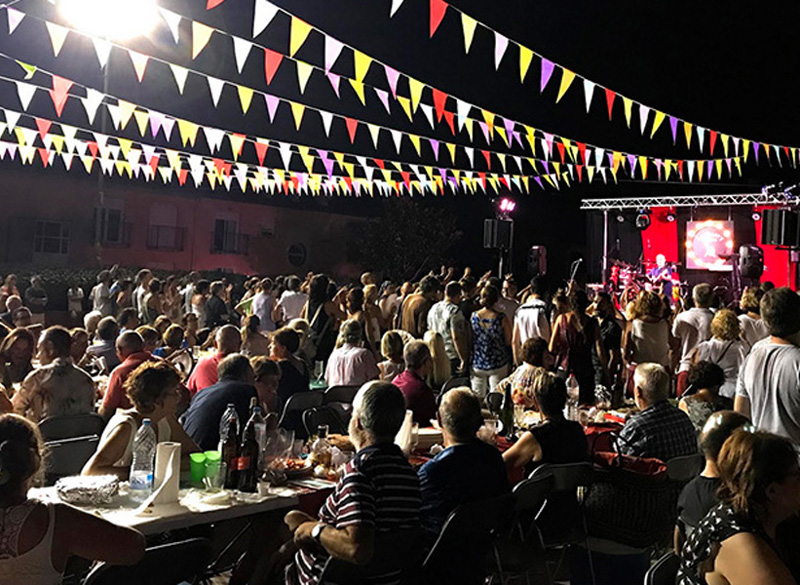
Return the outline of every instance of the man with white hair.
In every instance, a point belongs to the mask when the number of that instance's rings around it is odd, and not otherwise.
[[[674,407],[668,402],[670,377],[663,365],[652,363],[644,363],[637,366],[634,375],[634,399],[640,411],[629,418],[619,435],[618,449],[620,453],[641,457],[655,458],[665,461],[675,457],[697,453],[698,447],[696,435],[693,425],[687,414]]]
[[[357,451],[353,459],[345,465],[342,476],[322,507],[316,519],[300,511],[288,512],[284,521],[295,537],[289,545],[295,553],[293,562],[286,571],[286,582],[291,584],[316,585],[327,559],[332,556],[349,563],[364,565],[374,556],[376,538],[395,531],[420,529],[420,490],[418,477],[394,441],[405,417],[405,403],[402,393],[391,383],[375,381],[363,385],[354,399],[349,429],[349,436]],[[400,583],[400,570],[380,576],[380,584]]]
[[[217,383],[218,379],[218,366],[221,360],[231,354],[239,352],[241,347],[241,336],[238,329],[232,325],[224,325],[217,330],[214,345],[217,351],[214,355],[202,359],[198,362],[187,383],[187,387],[192,397],[201,390]]]
[[[712,302],[713,291],[710,285],[702,282],[694,287],[692,293],[694,307],[677,315],[673,324],[672,335],[680,341],[681,351],[680,365],[678,369],[677,392],[679,397],[684,393],[688,385],[688,373],[691,365],[693,353],[699,343],[711,338],[710,324],[714,314],[709,308]]]
[[[349,319],[343,323],[340,329],[337,347],[330,356],[327,365],[325,377],[326,381],[329,386],[343,385],[348,386],[357,386],[378,378],[380,373],[373,352],[363,347],[364,331],[362,323],[353,319]]]

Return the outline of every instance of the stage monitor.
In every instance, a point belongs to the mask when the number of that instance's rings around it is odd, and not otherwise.
[[[730,256],[733,252],[734,246],[733,235],[734,223],[730,221],[708,220],[704,221],[688,221],[686,231],[686,264],[688,269],[718,271],[732,271],[733,267]]]

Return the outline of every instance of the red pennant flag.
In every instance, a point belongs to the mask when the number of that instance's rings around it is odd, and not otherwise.
[[[92,155],[92,159],[96,159],[98,152],[98,146],[96,142],[92,141],[87,144],[87,145]]]
[[[49,151],[45,148],[41,147],[37,149],[44,168],[48,167],[49,157]]]
[[[560,156],[561,162],[563,165],[565,162],[565,148],[564,143],[560,142],[556,144]]]
[[[678,160],[677,163],[679,175],[680,179],[683,180],[683,176],[684,162],[683,160]]]
[[[254,144],[256,152],[260,164],[262,167],[264,163],[264,159],[268,149],[268,144],[258,141],[257,140]]]
[[[581,161],[585,166],[586,162],[586,154],[585,156],[586,149],[586,145],[585,143],[577,142],[577,144],[579,151],[581,159]]]
[[[430,0],[430,37],[432,37],[438,28],[443,19],[448,6],[448,4],[442,0]]]
[[[157,154],[153,156],[152,156],[149,162],[150,166],[151,167],[154,174],[154,176],[158,168],[160,157],[161,156]]]
[[[447,124],[448,125],[450,129],[452,134],[455,136],[454,118],[454,112],[444,111],[443,114]]]
[[[358,121],[351,118],[345,117],[345,121],[351,142],[351,144],[354,143],[356,133],[358,125]]]
[[[268,49],[264,49],[265,53],[265,71],[267,84],[270,84],[283,58],[283,54]]]
[[[433,99],[437,118],[440,123],[445,107],[445,105],[448,95],[440,90],[432,88]]]
[[[212,160],[217,172],[220,176],[223,176],[224,166],[224,161],[221,159],[217,158],[213,158]]]
[[[376,164],[381,170],[385,170],[385,164],[383,160],[381,159],[373,158],[373,160]]]
[[[483,189],[485,190],[486,186],[486,173],[484,172],[479,172],[478,174],[482,184]]]
[[[491,160],[489,151],[485,150],[480,150],[483,155],[486,161],[487,167],[489,169],[491,169]]]
[[[178,178],[179,184],[180,186],[184,186],[187,180],[189,171],[186,169],[182,168],[178,173]]]
[[[401,174],[404,183],[406,187],[409,191],[410,193],[410,172],[406,171],[402,171]]]
[[[582,182],[582,177],[583,165],[576,165],[576,168],[579,182]]]
[[[718,133],[714,130],[710,130],[709,138],[710,150],[710,154],[713,156]]]
[[[345,176],[344,178],[346,185],[347,183],[348,191],[352,190],[352,180],[349,176]]]
[[[51,127],[52,123],[51,121],[38,118],[35,118],[35,122],[41,138],[43,142],[46,135]]]
[[[49,92],[57,114],[60,117],[68,97],[68,90],[72,87],[73,82],[55,75],[52,75],[53,88]]]
[[[508,180],[504,177],[500,177],[499,179],[502,184],[507,188],[505,189],[510,189],[510,186]]]
[[[207,0],[207,3],[206,10],[210,10],[216,7],[225,1],[226,0]]]
[[[612,90],[608,89],[605,89],[606,98],[608,109],[609,120],[613,119],[612,118],[612,113],[614,101],[616,97],[616,93]]]

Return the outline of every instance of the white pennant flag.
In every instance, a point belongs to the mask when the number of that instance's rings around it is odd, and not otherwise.
[[[436,128],[435,127],[433,115],[433,110],[432,106],[426,104],[420,103],[419,106],[422,110],[432,129]]]
[[[368,129],[371,135],[374,145],[377,150],[378,147],[378,143],[380,130],[380,126],[372,124],[368,124]]]
[[[76,140],[75,139],[77,131],[77,128],[72,126],[62,124],[61,127],[64,138],[64,141],[68,151],[75,151]]]
[[[267,0],[256,0],[255,4],[253,24],[253,37],[256,37],[264,31],[278,12],[278,8]]]
[[[289,170],[292,155],[291,144],[285,143],[279,143],[279,151],[284,165],[284,169]]]
[[[110,42],[104,39],[97,37],[92,37],[93,45],[101,68],[105,67],[108,61],[112,46]]]
[[[211,150],[212,154],[217,152],[221,146],[223,140],[225,136],[225,131],[220,129],[213,128],[207,127],[203,127],[204,135],[205,133],[206,140]]]
[[[241,38],[234,36],[233,37],[234,52],[238,71],[241,74],[246,61],[253,46],[251,42]]]
[[[599,168],[602,167],[604,154],[605,154],[605,149],[603,148],[599,148],[599,147],[595,149],[595,166]]]
[[[402,4],[403,4],[404,0],[392,0],[392,3],[390,11],[390,17],[393,17]]]
[[[179,42],[179,26],[182,18],[180,15],[163,8],[159,8],[159,12],[166,22],[171,32],[175,42],[177,45]]]
[[[400,154],[402,138],[403,135],[401,131],[392,129],[390,130],[396,149],[397,153]]]
[[[596,83],[592,82],[587,79],[584,79],[584,90],[586,106],[587,113],[589,112],[593,95]]]
[[[327,138],[329,137],[330,131],[333,115],[331,112],[325,111],[320,110],[320,115],[322,120],[325,133]]]
[[[28,108],[37,88],[38,87],[21,81],[17,81],[17,90],[19,98],[23,108],[26,112]]]
[[[25,15],[25,13],[10,7],[7,7],[6,9],[8,21],[8,25],[9,35],[13,34],[16,29],[23,19]]]
[[[648,117],[650,112],[650,108],[642,104],[639,104],[640,129],[643,135],[647,124]]]
[[[111,104],[107,104],[106,107],[115,129],[119,130],[121,123],[121,116],[119,106]]]
[[[508,38],[495,31],[495,64],[496,70],[499,69],[499,66],[506,51],[509,42]]]
[[[474,148],[470,147],[464,147],[464,150],[469,160],[470,164],[470,166],[474,166]]]
[[[177,86],[181,95],[183,94],[186,81],[188,74],[188,69],[174,64],[170,64],[170,68],[172,72]]]
[[[471,105],[459,99],[456,99],[457,112],[458,124],[459,131],[462,130],[467,118],[471,108]]]
[[[208,75],[207,80],[213,102],[215,107],[217,107],[221,94],[225,82],[222,80],[209,76]]]
[[[325,58],[325,73],[328,73],[338,58],[343,48],[343,43],[325,34],[325,46],[324,50]]]
[[[86,97],[81,100],[86,111],[88,122],[93,125],[98,107],[104,100],[104,94],[94,89],[88,88]]]
[[[70,170],[74,156],[74,154],[66,152],[67,151],[62,151],[61,156],[63,163],[65,166],[66,170]]]

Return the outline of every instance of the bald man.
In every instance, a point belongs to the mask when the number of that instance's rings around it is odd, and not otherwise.
[[[217,383],[218,379],[218,366],[220,361],[229,355],[240,351],[241,343],[241,335],[238,329],[232,325],[224,325],[217,330],[214,343],[216,350],[214,355],[201,359],[197,364],[188,381],[187,386],[192,397],[201,390]]]
[[[118,408],[126,409],[132,407],[123,387],[129,375],[143,362],[160,359],[153,356],[143,348],[143,338],[135,331],[127,330],[116,338],[115,345],[117,356],[121,363],[112,370],[102,404],[98,412],[107,420],[111,418]]]

